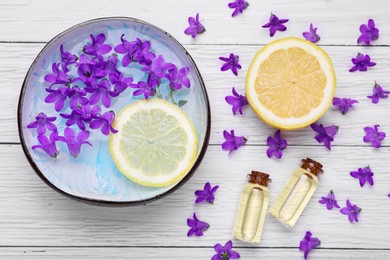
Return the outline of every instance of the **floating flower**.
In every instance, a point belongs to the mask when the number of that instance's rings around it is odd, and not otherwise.
[[[193,219],[189,218],[187,220],[187,224],[190,228],[190,229],[187,234],[188,237],[193,235],[198,236],[203,236],[203,232],[207,230],[210,226],[208,223],[201,221],[197,218],[196,213],[193,214]]]
[[[76,136],[76,134],[72,128],[66,127],[64,131],[64,136],[58,136],[58,140],[66,143],[69,151],[72,156],[76,158],[79,154],[81,150],[81,146],[84,144],[92,145],[91,143],[87,141],[89,137],[90,133],[87,131],[83,131],[79,132]]]
[[[360,26],[360,30],[361,34],[358,39],[357,42],[358,44],[363,42],[367,45],[370,45],[371,41],[378,39],[379,35],[379,30],[375,27],[375,23],[373,19],[369,19],[367,25],[363,24]]]
[[[66,124],[67,126],[71,126],[75,124],[82,130],[86,130],[84,122],[83,118],[82,120],[83,113],[82,109],[80,107],[76,107],[78,108],[73,109],[71,113],[72,114],[66,114],[62,113],[60,114],[63,118],[67,119]]]
[[[220,57],[218,58],[226,63],[221,67],[221,71],[226,71],[230,69],[233,73],[233,74],[237,76],[238,74],[238,69],[240,69],[242,68],[240,64],[239,63],[239,56],[232,53],[228,56],[230,57]]]
[[[107,135],[111,134],[110,133],[110,132],[115,133],[119,132],[112,127],[112,123],[114,122],[115,117],[115,113],[112,111],[108,111],[101,115],[97,115],[96,118],[91,121],[90,126],[91,129],[101,129],[102,134]]]
[[[146,65],[151,64],[154,58],[156,57],[154,53],[150,51],[150,45],[151,47],[150,41],[144,40],[146,41],[142,41],[139,39],[136,40],[141,42],[136,46],[140,46],[134,52],[132,56],[133,60],[137,62],[142,65]],[[125,61],[125,57],[129,57],[128,55],[123,58]]]
[[[233,86],[232,91],[233,96],[226,96],[225,99],[228,104],[232,105],[232,111],[234,115],[235,115],[238,110],[241,115],[243,114],[242,109],[242,107],[248,104],[246,97],[237,93],[234,87]]]
[[[314,249],[321,245],[319,244],[321,243],[319,239],[318,238],[312,237],[312,233],[309,231],[307,231],[302,241],[300,241],[299,250],[304,252],[304,259],[307,259],[309,252],[313,249]]]
[[[379,132],[378,128],[381,127],[378,125],[374,125],[374,127],[365,127],[364,130],[366,134],[363,138],[363,141],[367,143],[371,142],[371,145],[376,148],[380,148],[381,146],[381,140],[385,139],[386,135],[385,132]]]
[[[81,117],[84,122],[87,123],[91,122],[92,119],[95,119],[100,117],[100,112],[101,110],[99,106],[97,105],[91,106],[90,104],[86,104],[81,106],[82,113],[82,117]]]
[[[78,67],[78,73],[79,77],[76,79],[80,79],[87,87],[91,88],[95,88],[97,85],[98,84],[95,65],[91,64],[83,63]],[[99,77],[102,76],[104,77],[106,75],[98,75]],[[103,72],[99,72],[102,74],[103,74]]]
[[[206,201],[212,204],[213,204],[214,200],[215,199],[214,194],[217,190],[220,187],[217,185],[212,188],[209,182],[207,182],[204,186],[203,190],[197,190],[196,189],[195,194],[197,197],[195,201],[196,204]]]
[[[96,37],[92,34],[90,34],[90,37],[92,41],[92,43],[85,46],[83,52],[84,50],[84,53],[95,56],[101,59],[102,57],[102,55],[106,54],[111,51],[112,47],[108,44],[104,44],[106,38],[105,34],[101,33],[102,34],[98,34]]]
[[[46,74],[44,78],[45,81],[49,83],[51,83],[50,88],[54,85],[59,84],[69,84],[71,80],[68,74],[67,74],[59,69],[60,63],[53,63],[52,66],[52,73]]]
[[[335,141],[334,140],[334,136],[337,134],[338,130],[338,126],[331,125],[331,126],[326,127],[321,124],[314,123],[310,125],[312,126],[311,127],[317,134],[315,137],[316,140],[320,143],[324,143],[328,150],[331,150],[331,142]]]
[[[338,108],[342,114],[345,114],[350,110],[348,109],[352,108],[353,104],[358,103],[359,103],[358,101],[353,99],[347,98],[342,98],[334,97],[333,100],[333,105],[337,107],[339,107]]]
[[[92,88],[88,87],[84,88],[90,93],[94,93],[90,96],[89,100],[89,104],[93,105],[97,104],[101,99],[103,105],[108,109],[111,105],[111,99],[110,94],[111,94],[109,81],[106,79],[102,79],[99,83],[96,88]]]
[[[46,91],[49,92],[48,96],[46,96],[45,101],[47,103],[55,103],[55,109],[57,112],[61,110],[64,106],[65,101],[67,98],[69,94],[69,88],[66,86],[61,86],[61,87],[55,90],[55,89],[46,88]]]
[[[376,104],[378,103],[380,99],[387,98],[388,98],[388,94],[390,94],[390,91],[387,91],[383,89],[376,81],[373,88],[373,94],[370,96],[366,96],[372,100],[372,103]]]
[[[109,73],[109,79],[110,83],[114,85],[114,90],[111,92],[110,93],[111,96],[117,96],[127,89],[128,86],[132,83],[133,79],[130,77],[124,77],[123,73],[116,69],[115,69]]]
[[[41,112],[35,117],[35,121],[33,121],[27,125],[27,128],[37,128],[37,131],[38,135],[44,135],[47,129],[51,131],[56,131],[57,129],[56,125],[51,122],[54,122],[56,119],[56,117],[48,117],[45,113]]]
[[[148,77],[148,78],[146,82],[140,81],[138,83],[128,85],[132,88],[136,88],[137,90],[132,94],[135,96],[144,95],[145,99],[147,99],[151,96],[154,96],[156,92],[156,90],[155,90],[159,83],[159,80],[157,76],[155,76],[153,72],[151,72]]]
[[[182,88],[182,86],[184,86],[188,88],[190,88],[191,84],[189,79],[188,76],[189,72],[189,68],[187,67],[183,67],[179,71],[175,65],[173,68],[169,70],[169,71],[166,75],[166,77],[170,83],[169,86],[170,86],[172,90],[177,90]]]
[[[232,14],[231,16],[233,17],[243,12],[249,5],[249,3],[244,0],[235,0],[235,1],[228,4],[228,7],[232,9],[235,9]]]
[[[317,28],[314,28],[312,22],[310,25],[309,31],[305,32],[302,33],[304,34],[302,34],[305,39],[311,42],[315,43],[319,41],[320,40],[320,36],[317,33]]]
[[[63,45],[60,46],[61,62],[61,66],[64,73],[65,73],[69,72],[68,65],[75,64],[78,58],[77,56],[72,54],[69,52],[65,52],[63,46]]]
[[[161,78],[165,77],[167,71],[171,70],[175,68],[177,69],[175,65],[171,63],[166,63],[163,57],[164,56],[159,55],[156,59],[154,59],[152,63],[142,68],[142,71],[146,71],[153,72],[157,77]]]
[[[213,260],[223,260],[236,259],[240,258],[240,256],[238,252],[232,250],[233,248],[233,244],[231,240],[230,240],[223,246],[220,244],[216,244],[214,247],[215,252],[216,250],[216,254],[210,259]]]
[[[286,19],[280,19],[275,15],[271,13],[269,20],[270,21],[262,26],[264,28],[270,28],[270,37],[273,37],[277,30],[278,31],[284,31],[288,28],[284,25],[283,24],[288,22],[290,20]]]
[[[358,222],[358,216],[362,209],[360,208],[356,205],[352,205],[349,199],[348,201],[347,199],[346,203],[346,207],[340,209],[340,213],[345,214],[343,215],[348,215],[348,218],[351,223],[355,221],[356,222]]]
[[[224,130],[223,134],[225,139],[225,141],[222,145],[222,149],[226,151],[229,151],[229,155],[233,150],[236,150],[241,146],[245,144],[247,140],[244,136],[235,136],[234,131],[235,130],[231,130],[230,133],[228,131]]]
[[[339,208],[340,208],[335,197],[333,190],[331,190],[327,196],[328,197],[321,197],[321,200],[319,200],[320,205],[321,204],[326,204],[326,208],[329,210],[331,210],[334,208],[332,207]]]
[[[372,187],[374,184],[373,175],[374,175],[369,166],[367,166],[363,168],[358,168],[358,170],[356,171],[351,171],[350,174],[353,178],[355,178],[359,179],[360,186],[363,187],[367,181]]]
[[[279,130],[277,130],[274,135],[274,137],[270,136],[267,139],[267,144],[269,147],[266,152],[269,159],[270,158],[273,156],[274,156],[278,159],[280,159],[282,156],[282,151],[287,147],[287,143],[286,139],[281,138],[281,131]]]
[[[376,63],[371,61],[371,57],[369,55],[365,55],[360,53],[358,53],[356,57],[357,58],[352,58],[351,60],[354,65],[349,71],[352,72],[359,70],[360,71],[367,71],[368,66],[369,67],[372,67],[376,65]]]
[[[69,101],[71,109],[73,109],[77,107],[79,105],[84,105],[88,103],[88,98],[84,97],[87,95],[87,91],[84,89],[82,89],[77,86],[73,86],[69,91],[68,93]]]
[[[202,32],[206,31],[204,26],[203,26],[199,20],[199,13],[197,13],[195,18],[191,17],[188,18],[189,27],[184,31],[185,34],[193,36],[191,37],[194,38],[195,38],[197,34],[204,33]]]
[[[50,135],[50,139],[48,138],[44,135],[39,135],[37,138],[40,144],[41,145],[33,145],[32,148],[33,150],[37,149],[41,149],[51,157],[57,157],[58,153],[59,153],[56,146],[56,142],[58,137],[58,133],[57,131],[53,131]]]

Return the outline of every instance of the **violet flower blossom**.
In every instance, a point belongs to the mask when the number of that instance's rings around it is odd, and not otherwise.
[[[106,54],[111,51],[112,47],[108,44],[104,44],[106,38],[105,34],[101,33],[102,34],[98,34],[96,37],[92,34],[90,34],[90,37],[92,41],[91,44],[86,45],[84,48],[84,53],[98,57],[100,59],[102,59],[102,55]]]
[[[67,114],[63,113],[59,114],[64,118],[67,119],[66,124],[66,126],[71,126],[75,124],[82,130],[86,130],[83,118],[82,119],[83,113],[82,108],[78,107],[74,109],[73,109],[71,113],[72,114]]]
[[[111,94],[110,88],[110,84],[108,80],[106,79],[102,79],[104,80],[101,80],[96,88],[86,87],[85,90],[92,94],[89,99],[89,104],[93,105],[97,104],[101,99],[103,105],[107,108],[111,107],[111,103],[110,92]]]
[[[169,85],[172,90],[178,90],[182,88],[182,86],[184,86],[188,88],[190,88],[191,84],[189,79],[188,76],[189,72],[189,68],[188,67],[184,67],[179,70],[178,69],[175,65],[173,68],[169,70],[165,77],[167,78],[167,79],[170,83]]]
[[[317,33],[317,28],[314,28],[312,22],[310,25],[309,31],[305,32],[302,33],[303,37],[307,40],[314,43],[318,42],[320,40],[320,36]]]
[[[142,71],[154,72],[154,73],[157,77],[161,78],[165,77],[167,71],[171,70],[175,68],[177,69],[175,65],[171,63],[166,63],[163,56],[161,55],[160,55],[155,59],[154,59],[152,63],[142,68]]]
[[[55,109],[57,112],[61,110],[64,106],[65,101],[67,98],[69,94],[70,89],[66,86],[61,86],[60,88],[56,89],[54,89],[46,88],[46,91],[50,93],[46,96],[45,101],[47,103],[55,103]]]
[[[358,53],[356,57],[357,58],[352,58],[351,60],[354,65],[349,71],[352,72],[359,70],[360,71],[367,71],[368,67],[372,67],[376,65],[376,63],[371,61],[371,57],[369,55],[365,55],[360,53]]]
[[[333,190],[331,190],[327,196],[328,197],[321,197],[321,200],[319,200],[320,205],[321,204],[326,204],[326,208],[329,210],[331,210],[335,207],[336,208],[340,208],[335,197]]]
[[[40,144],[38,145],[33,145],[32,148],[33,150],[37,149],[41,149],[51,157],[52,157],[56,158],[59,153],[58,149],[57,151],[56,142],[58,137],[58,133],[57,131],[53,131],[50,135],[49,139],[48,137],[44,135],[39,135],[37,138]]]
[[[100,117],[101,108],[97,105],[91,106],[90,104],[86,104],[81,106],[82,114],[81,119],[86,123],[92,122],[90,121],[93,119],[95,119]]]
[[[184,31],[185,34],[190,35],[193,37],[191,38],[195,38],[197,34],[203,33],[203,32],[207,30],[205,28],[199,20],[199,13],[197,13],[195,18],[191,17],[188,18],[189,27]]]
[[[304,259],[306,260],[310,251],[313,249],[314,249],[321,245],[319,244],[321,243],[319,239],[318,238],[312,237],[312,233],[309,231],[307,231],[302,241],[300,241],[299,250],[304,252]]]
[[[75,158],[80,154],[81,148],[83,144],[87,144],[91,146],[93,145],[91,143],[87,141],[89,137],[90,133],[87,131],[80,131],[76,136],[76,134],[72,128],[66,127],[64,131],[64,136],[58,136],[58,140],[66,143],[69,151],[71,155]]]
[[[228,4],[228,7],[232,9],[235,9],[232,14],[231,16],[233,17],[243,12],[249,5],[249,3],[244,0],[236,0]]]
[[[273,37],[277,30],[278,31],[284,31],[288,28],[284,25],[283,24],[288,22],[290,20],[286,19],[280,19],[275,15],[271,13],[269,20],[270,21],[262,26],[264,28],[270,28],[270,37]]]
[[[101,115],[97,115],[96,118],[91,121],[89,126],[90,126],[91,129],[98,129],[100,128],[102,134],[107,135],[111,134],[110,133],[110,132],[115,133],[119,132],[118,131],[112,127],[115,117],[115,113],[112,111],[108,111]]]
[[[242,107],[247,105],[248,103],[247,98],[243,95],[238,94],[235,89],[233,86],[232,91],[233,96],[226,96],[225,99],[228,104],[232,105],[232,111],[235,116],[238,110],[241,115],[243,114],[242,109]]]
[[[238,74],[238,69],[240,69],[242,68],[240,64],[239,63],[239,56],[232,53],[228,56],[230,57],[219,57],[219,59],[225,62],[222,66],[221,69],[221,71],[226,71],[230,69],[233,73],[233,74],[237,76]]]
[[[135,96],[144,95],[145,99],[147,99],[150,97],[155,95],[156,93],[156,88],[159,84],[159,78],[152,72],[150,72],[148,76],[148,78],[146,82],[142,81],[137,82],[139,83],[128,85],[132,88],[136,88],[137,90],[132,94]]]
[[[44,78],[45,81],[52,84],[48,87],[50,88],[54,85],[59,84],[69,84],[71,81],[70,77],[64,72],[59,69],[60,63],[53,63],[52,66],[52,73],[46,74]]]
[[[41,112],[35,117],[35,121],[30,122],[27,126],[27,128],[37,128],[37,131],[38,135],[44,135],[47,129],[54,132],[54,131],[58,130],[57,129],[56,125],[51,122],[54,122],[56,119],[56,117],[48,117],[45,113]]]
[[[69,72],[68,65],[75,64],[78,58],[77,56],[72,54],[69,52],[65,52],[63,46],[63,45],[60,46],[61,62],[61,66],[64,73],[65,73]]]
[[[349,110],[349,109],[353,107],[353,104],[358,103],[359,103],[358,101],[353,99],[347,98],[342,98],[334,97],[333,100],[332,104],[337,107],[342,114],[346,114]]]
[[[376,104],[378,103],[380,99],[388,98],[388,96],[390,93],[390,91],[387,91],[383,89],[384,88],[379,85],[376,81],[373,88],[373,94],[370,96],[366,96],[371,99],[372,103]]]
[[[367,166],[363,168],[358,168],[358,170],[356,171],[351,171],[350,174],[353,178],[359,179],[359,183],[361,187],[363,187],[367,181],[372,187],[374,184],[373,176],[374,174],[369,166]]]
[[[349,220],[351,223],[355,221],[356,222],[358,222],[358,216],[360,213],[362,209],[357,206],[356,204],[352,205],[349,199],[346,202],[346,207],[340,209],[340,213],[344,214],[342,215],[347,215]]]
[[[71,110],[72,109],[76,108],[78,105],[84,105],[88,103],[88,98],[84,97],[87,95],[87,91],[84,89],[82,89],[77,86],[73,86],[69,91],[68,94],[70,106]]]
[[[376,148],[380,148],[381,146],[381,141],[386,138],[386,133],[384,132],[379,132],[378,128],[381,126],[377,125],[374,125],[374,127],[365,127],[364,130],[366,134],[363,138],[363,141],[367,143],[370,143],[371,141],[371,145]]]
[[[274,137],[270,136],[267,139],[267,144],[269,147],[266,152],[269,159],[270,158],[273,156],[274,156],[278,159],[280,159],[282,156],[282,152],[287,146],[287,141],[281,137],[281,131],[279,130],[277,130],[274,135]]]
[[[312,125],[311,123],[311,128],[317,133],[315,137],[316,140],[320,143],[324,143],[324,144],[328,150],[331,150],[331,142],[335,141],[334,140],[334,137],[338,131],[338,126],[331,125],[331,126],[326,127],[321,124],[313,123]]]
[[[359,29],[361,33],[357,41],[358,44],[363,42],[367,45],[370,45],[371,41],[373,41],[379,38],[379,30],[375,27],[375,23],[373,19],[370,19],[369,18],[367,26],[366,24],[362,24]]]
[[[240,258],[240,254],[237,252],[232,250],[233,248],[233,244],[231,240],[230,240],[223,246],[220,244],[216,244],[214,247],[214,249],[216,253],[211,259],[212,260],[223,260],[236,259]]]
[[[225,141],[226,142],[222,143],[222,149],[226,151],[229,151],[229,155],[230,155],[232,151],[237,150],[240,146],[244,145],[247,141],[247,139],[243,136],[235,136],[234,131],[235,130],[231,130],[230,133],[228,131],[224,130],[223,135],[225,139]]]
[[[203,236],[203,232],[207,230],[210,226],[208,223],[201,221],[200,221],[196,215],[196,213],[193,214],[193,219],[189,218],[187,220],[187,224],[190,228],[190,229],[187,234],[188,237],[193,235],[198,236]]]
[[[217,185],[211,188],[211,185],[208,181],[204,186],[203,190],[197,190],[196,189],[195,194],[197,197],[195,201],[196,204],[200,203],[204,201],[213,204],[215,198],[214,193],[218,190],[219,186]]]
[[[127,89],[128,86],[132,83],[133,79],[130,77],[124,77],[123,72],[122,74],[119,70],[115,69],[115,70],[109,73],[109,79],[110,83],[114,85],[114,88],[112,93],[111,91],[111,96],[117,96]]]

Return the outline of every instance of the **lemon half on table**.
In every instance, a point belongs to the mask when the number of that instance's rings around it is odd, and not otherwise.
[[[336,86],[336,77],[332,62],[326,52],[316,45],[308,41],[297,38],[291,37],[273,41],[259,51],[255,56],[248,70],[246,78],[246,94],[249,103],[258,116],[263,119],[266,123],[274,127],[287,130],[301,128],[311,124],[317,120],[327,111],[333,98]]]
[[[113,127],[119,131],[115,134],[111,134],[110,139],[110,150],[112,157],[120,171],[127,177],[137,183],[146,186],[153,186],[157,187],[166,186],[177,182],[183,178],[191,169],[196,159],[198,142],[196,131],[191,121],[185,112],[180,108],[166,101],[156,98],[148,100],[141,100],[122,108],[116,117]]]

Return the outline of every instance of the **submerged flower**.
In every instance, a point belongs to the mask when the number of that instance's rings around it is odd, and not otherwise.
[[[311,123],[311,128],[317,133],[315,137],[316,140],[320,143],[324,143],[328,150],[331,150],[331,142],[335,141],[334,140],[334,137],[336,134],[338,130],[338,126],[331,125],[331,126],[326,127],[321,124],[313,123],[312,125]]]
[[[350,174],[353,178],[358,178],[359,180],[360,186],[363,187],[367,181],[372,187],[374,184],[373,175],[374,175],[369,166],[367,166],[363,168],[358,168],[358,170],[356,171],[351,171]]]
[[[304,34],[302,34],[305,39],[311,42],[315,43],[319,41],[320,40],[320,36],[317,33],[317,28],[314,28],[312,22],[310,25],[309,31],[305,32],[302,33]]]
[[[203,33],[205,31],[205,27],[203,26],[199,20],[199,13],[197,13],[195,18],[191,17],[188,18],[189,27],[184,31],[185,34],[193,36],[191,37],[194,38],[195,38],[197,34]]]
[[[270,136],[267,139],[267,144],[269,147],[266,152],[269,159],[270,158],[273,156],[274,156],[278,159],[280,159],[282,156],[282,152],[287,146],[287,141],[281,137],[281,131],[279,130],[277,130],[274,135],[274,137]]]
[[[372,100],[372,103],[377,104],[381,98],[388,98],[388,94],[390,94],[390,91],[387,91],[383,89],[376,81],[373,88],[373,94],[370,96],[366,96]]]
[[[231,16],[233,17],[241,13],[243,13],[244,9],[246,9],[249,5],[249,3],[244,0],[235,0],[235,1],[228,4],[228,7],[232,9],[236,9],[233,12]]]
[[[188,67],[184,67],[179,70],[178,69],[175,65],[172,69],[170,69],[166,75],[166,77],[170,83],[169,85],[172,90],[177,90],[182,88],[182,86],[184,86],[188,88],[191,86],[190,81],[188,77],[189,72],[189,68]]]
[[[201,202],[206,201],[212,204],[214,202],[215,196],[214,198],[214,194],[220,186],[217,185],[212,188],[209,182],[207,182],[204,186],[203,190],[197,190],[196,189],[195,194],[197,197],[195,201],[196,204]]]
[[[47,129],[51,131],[56,131],[57,129],[56,125],[51,122],[54,122],[56,119],[56,117],[48,117],[45,113],[41,112],[35,117],[35,121],[33,121],[27,125],[27,128],[37,128],[37,131],[38,135],[42,135],[45,134],[46,130]]]
[[[83,50],[86,54],[95,56],[101,58],[101,56],[111,51],[112,47],[108,44],[104,44],[106,38],[105,34],[101,33],[102,34],[98,34],[96,37],[92,34],[90,34],[90,37],[92,41],[91,44],[86,45]]]
[[[62,44],[60,47],[61,61],[61,65],[63,72],[67,73],[68,71],[69,73],[68,65],[70,65],[76,63],[77,59],[78,59],[77,56],[74,55],[69,52],[65,52]]]
[[[373,19],[370,19],[369,18],[367,26],[366,24],[362,24],[360,27],[360,30],[361,34],[358,39],[357,42],[358,43],[363,43],[363,41],[366,45],[370,45],[371,41],[378,39],[379,35],[379,30],[375,27],[375,23]]]
[[[189,218],[187,220],[187,224],[190,228],[190,229],[187,234],[187,236],[193,236],[191,235],[199,236],[203,236],[203,231],[206,231],[210,226],[208,223],[201,221],[197,218],[196,213],[193,214],[193,219]]]
[[[51,83],[50,87],[57,84],[66,84],[70,83],[71,80],[69,76],[64,72],[59,69],[60,63],[53,63],[52,66],[52,73],[46,74],[44,78],[45,81],[49,83]]]
[[[46,88],[46,91],[50,93],[46,96],[45,101],[47,103],[55,103],[55,109],[57,112],[61,110],[64,106],[65,101],[69,94],[70,89],[66,86],[63,86],[59,88],[55,90],[55,89]]]
[[[287,29],[285,25],[282,25],[290,20],[286,19],[280,19],[275,15],[271,13],[269,20],[270,21],[262,26],[264,28],[270,28],[270,37],[273,37],[277,30],[278,31],[284,31]]]
[[[88,98],[84,97],[87,95],[87,91],[84,89],[82,89],[77,86],[73,86],[69,91],[68,93],[69,101],[71,109],[73,109],[77,107],[79,105],[84,105],[88,103]]]
[[[222,145],[222,149],[226,151],[229,151],[229,155],[233,150],[236,150],[241,146],[245,144],[247,140],[244,136],[235,136],[234,131],[235,130],[231,130],[230,133],[228,131],[224,130],[223,134],[225,139],[225,141]]]
[[[371,142],[371,145],[376,148],[380,148],[381,146],[381,140],[385,139],[386,135],[385,132],[379,132],[378,127],[379,129],[379,125],[374,125],[374,127],[365,127],[364,130],[366,134],[363,138],[363,141],[367,143]]]
[[[215,252],[216,250],[216,254],[210,259],[213,260],[223,260],[236,259],[240,258],[240,256],[238,252],[232,250],[233,248],[233,244],[231,240],[230,240],[223,246],[220,244],[216,244],[214,247]]]
[[[225,99],[228,104],[232,105],[232,111],[234,115],[235,115],[238,110],[241,115],[243,114],[242,109],[242,107],[248,104],[247,98],[244,96],[237,93],[234,87],[233,86],[232,91],[233,96],[226,96]]]
[[[321,197],[321,200],[319,200],[320,205],[321,204],[326,204],[326,208],[329,210],[331,210],[334,208],[332,207],[339,208],[340,208],[335,197],[333,190],[331,190],[327,196],[328,197]]]
[[[66,127],[64,131],[64,136],[60,136],[59,135],[58,140],[66,143],[69,151],[72,156],[76,158],[79,154],[81,149],[81,146],[84,144],[93,145],[91,143],[87,141],[89,137],[90,133],[87,131],[83,131],[79,132],[76,136],[76,134],[72,128]]]
[[[96,118],[91,121],[90,126],[91,129],[96,129],[100,128],[103,135],[108,135],[111,133],[109,132],[115,133],[119,132],[112,127],[112,123],[114,122],[115,117],[115,113],[112,111],[108,111],[101,115],[97,115]]]
[[[225,62],[222,66],[221,69],[221,71],[226,71],[230,69],[233,73],[233,74],[237,76],[238,74],[238,69],[240,69],[242,68],[240,64],[239,63],[239,56],[232,53],[228,56],[230,57],[219,57],[219,59]]]
[[[307,231],[302,241],[300,241],[299,250],[304,252],[304,259],[307,259],[309,252],[313,249],[317,248],[320,244],[321,243],[319,239],[314,237],[312,237],[312,233],[309,231]]]
[[[359,103],[358,101],[353,99],[347,98],[342,98],[334,97],[333,100],[333,105],[337,107],[339,107],[338,108],[342,114],[346,114],[351,107],[352,109],[353,104],[358,103]]]
[[[340,209],[340,213],[345,214],[343,215],[348,215],[348,218],[351,223],[355,221],[356,222],[358,222],[358,216],[362,209],[357,206],[356,204],[354,205],[351,204],[350,200],[347,200],[346,203],[346,207]]]
[[[57,131],[53,131],[50,136],[50,139],[46,137],[48,136],[43,135],[39,135],[37,138],[40,144],[41,145],[34,145],[31,147],[33,150],[37,149],[41,149],[45,152],[51,157],[56,157],[58,154],[59,153],[56,146],[56,142],[58,137],[58,133]]]
[[[75,124],[82,130],[83,130],[87,129],[85,127],[84,120],[82,119],[83,113],[82,109],[80,107],[76,107],[78,108],[73,109],[71,113],[72,114],[66,114],[62,113],[60,114],[63,118],[67,119],[66,124],[67,126],[71,126]]]
[[[365,55],[360,53],[358,53],[356,57],[357,58],[352,58],[351,60],[354,65],[349,71],[352,72],[359,70],[360,71],[367,71],[368,66],[369,67],[372,67],[376,65],[376,63],[371,61],[371,57],[369,55]]]

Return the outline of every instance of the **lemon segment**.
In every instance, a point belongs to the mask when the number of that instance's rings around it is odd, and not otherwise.
[[[113,127],[119,131],[115,134],[111,134],[110,139],[110,149],[111,155],[121,173],[136,183],[146,186],[153,186],[158,187],[167,186],[177,182],[183,178],[190,170],[196,160],[198,141],[196,131],[191,121],[183,110],[175,105],[163,100],[155,98],[150,100],[141,100],[122,108],[116,117]]]
[[[246,78],[246,94],[249,103],[258,116],[263,119],[266,123],[277,128],[284,129],[296,129],[304,127],[318,120],[327,110],[333,98],[336,86],[336,77],[332,62],[327,54],[318,46],[308,41],[297,38],[291,37],[273,41],[259,51],[255,56],[248,70]]]

